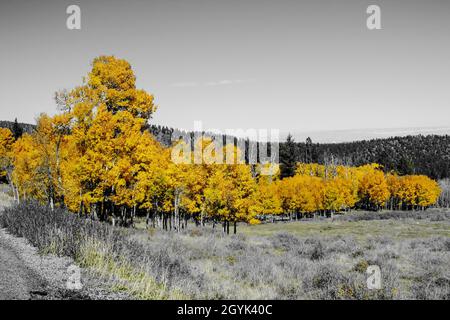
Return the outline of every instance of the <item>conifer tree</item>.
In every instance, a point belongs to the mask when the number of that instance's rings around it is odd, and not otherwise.
[[[12,132],[16,141],[18,139],[23,135],[23,130],[21,126],[19,124],[17,120],[17,118],[16,117],[12,128]]]
[[[294,176],[296,168],[296,156],[295,143],[293,138],[291,134],[288,134],[286,141],[283,145],[280,146],[280,159],[281,163],[280,165],[281,175],[281,179]]]

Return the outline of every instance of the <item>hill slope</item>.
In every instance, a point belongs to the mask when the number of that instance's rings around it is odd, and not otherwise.
[[[295,161],[300,162],[334,163],[338,164],[357,165],[376,162],[383,165],[386,171],[395,171],[401,174],[424,174],[436,179],[450,178],[450,135],[412,135],[410,136],[385,138],[342,143],[330,143],[326,144],[316,143],[307,144],[302,142],[296,142],[290,146],[285,143],[280,143],[280,162],[288,154],[294,154]],[[171,145],[172,137],[176,138],[183,134],[192,135],[192,133],[157,125],[150,125],[149,130],[159,142],[167,146]],[[19,123],[24,132],[32,132],[36,126],[30,124]],[[14,122],[6,121],[0,121],[0,127],[12,128]]]

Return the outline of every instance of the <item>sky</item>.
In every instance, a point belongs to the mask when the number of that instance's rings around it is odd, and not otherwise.
[[[101,55],[113,55],[130,61],[137,77],[137,86],[153,94],[159,107],[151,122],[177,128],[192,129],[195,121],[203,121],[203,129],[278,129],[284,132],[332,132],[343,130],[361,130],[399,128],[450,127],[450,0],[398,0],[392,1],[336,0],[162,0],[152,1],[134,0],[120,1],[112,0],[70,1],[52,0],[30,1],[0,1],[0,120],[13,120],[17,117],[20,122],[33,122],[42,111],[52,115],[57,111],[53,96],[55,91],[80,85],[94,57]],[[81,30],[69,30],[66,26],[66,8],[73,3],[81,7]],[[368,30],[366,9],[371,3],[381,7],[381,30]]]

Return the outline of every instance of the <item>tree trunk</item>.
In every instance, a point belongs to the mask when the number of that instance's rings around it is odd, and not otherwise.
[[[131,226],[134,226],[134,218],[136,214],[136,205],[135,206],[134,204],[133,211],[131,218]]]
[[[14,187],[16,196],[15,197],[18,204],[20,204],[20,196],[19,189],[16,187]]]
[[[202,206],[201,215],[201,221],[200,219],[201,223],[200,221],[201,226],[204,226],[204,210]]]

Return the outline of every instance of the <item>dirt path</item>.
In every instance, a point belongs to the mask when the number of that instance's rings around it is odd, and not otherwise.
[[[46,281],[38,274],[33,270],[29,268],[17,251],[11,244],[10,237],[6,234],[4,230],[0,230],[0,300],[10,300],[39,299],[48,295],[48,288]],[[4,204],[0,203],[0,210],[2,210]]]
[[[12,236],[4,229],[0,229],[0,300],[27,300],[56,299],[91,299],[86,291],[72,291],[65,288],[68,275],[66,271],[68,265],[71,265],[69,259],[49,256],[42,256],[38,254],[36,249],[27,243],[25,239],[19,238]]]
[[[21,243],[15,245],[14,241],[14,237],[10,236],[5,230],[0,229],[0,300],[23,300],[48,298],[49,294],[49,286],[46,280],[33,269],[29,267],[29,263],[23,260],[24,256],[19,253],[24,251],[19,249],[27,246],[22,239]],[[0,212],[3,208],[6,202],[0,201]]]
[[[82,290],[69,290],[67,287],[67,282],[72,273],[68,270],[76,265],[71,258],[65,257],[58,257],[51,255],[41,255],[36,248],[31,245],[26,239],[13,236],[5,229],[0,229],[0,300],[30,300],[55,299],[59,300],[88,299],[110,300],[131,299],[126,293],[112,292],[109,279],[100,278],[88,270],[80,268]],[[0,214],[2,207],[0,202]]]
[[[6,243],[0,241],[0,300],[22,299],[31,299],[39,297],[44,297],[47,293],[46,285],[39,275],[35,274],[35,272],[26,267],[26,265]]]

